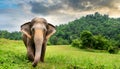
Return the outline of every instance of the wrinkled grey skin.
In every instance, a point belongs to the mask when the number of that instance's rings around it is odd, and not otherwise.
[[[50,37],[50,36],[54,34],[55,32],[56,31],[54,26],[48,23],[47,22],[44,18],[35,18],[30,22],[28,22],[22,25],[21,26],[21,32],[23,33],[22,38],[23,36],[23,41],[25,45],[26,46],[28,59],[34,63],[31,64],[35,67],[38,63],[39,61],[44,62],[44,58],[46,49],[46,45],[47,41]]]

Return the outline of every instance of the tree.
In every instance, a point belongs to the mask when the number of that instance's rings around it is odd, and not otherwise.
[[[82,48],[81,42],[82,44],[81,40],[77,39],[74,39],[71,44],[74,48],[75,47]]]
[[[20,40],[21,38],[21,33],[16,31],[11,33],[10,34],[9,39],[14,40]]]
[[[93,39],[93,34],[89,31],[83,31],[80,36],[80,38],[82,42],[82,47],[85,48],[93,48],[94,38]]]
[[[94,47],[94,49],[104,50],[108,50],[109,46],[110,48],[110,43],[108,39],[107,40],[104,36],[100,35],[96,35],[98,36],[94,36],[95,40]]]
[[[9,38],[10,33],[6,30],[2,30],[1,32],[0,30],[0,38],[7,38],[5,39]]]
[[[1,30],[0,33],[0,38],[4,38],[14,40],[21,40],[22,39],[21,36],[21,32],[16,32],[18,31],[12,32],[11,33],[6,30]]]

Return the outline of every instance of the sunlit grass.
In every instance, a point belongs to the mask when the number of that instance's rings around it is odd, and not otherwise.
[[[120,67],[120,54],[110,54],[106,52],[90,52],[88,51],[75,48],[68,45],[61,45],[57,46],[47,46],[46,54],[45,59],[45,63],[41,63],[41,61],[35,69],[81,69],[81,68],[86,69],[119,69]],[[0,39],[0,69],[34,69],[32,66],[32,63],[27,60],[26,53],[26,49],[22,41],[16,41],[12,40]]]

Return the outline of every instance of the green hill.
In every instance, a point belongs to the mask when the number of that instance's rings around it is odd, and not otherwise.
[[[51,38],[51,43],[54,44],[67,44],[71,43],[72,40],[80,37],[80,33],[85,30],[92,32],[94,35],[102,35],[109,39],[119,40],[118,35],[120,35],[120,18],[110,18],[109,15],[101,15],[100,13],[96,12],[95,14],[91,14],[80,18],[70,22],[68,24],[64,24],[59,26],[57,26],[57,31],[55,35]],[[53,42],[53,40],[55,41],[57,42]]]
[[[53,46],[49,46],[48,45],[46,54],[45,59],[45,63],[39,63],[37,67],[35,68],[32,67],[32,63],[27,60],[26,55],[26,50],[22,41],[16,41],[12,40],[0,39],[0,69],[119,69],[120,67],[120,58],[119,60],[120,54],[110,54],[106,52],[99,53],[102,51],[96,50],[83,50],[72,47],[68,45]]]

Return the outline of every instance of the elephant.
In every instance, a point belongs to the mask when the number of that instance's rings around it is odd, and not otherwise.
[[[27,56],[30,61],[32,61],[32,65],[33,67],[37,66],[37,65],[39,61],[44,62],[45,53],[46,49],[47,40],[56,32],[55,26],[51,25],[53,24],[48,23],[46,19],[37,17],[33,18],[30,22],[25,23],[22,25],[21,26],[21,31],[23,35],[22,34],[23,41],[27,50]]]

